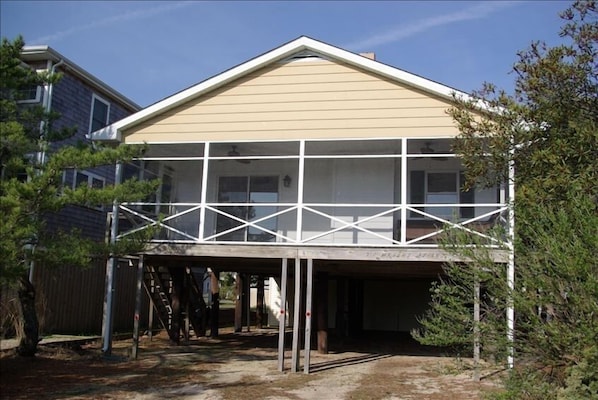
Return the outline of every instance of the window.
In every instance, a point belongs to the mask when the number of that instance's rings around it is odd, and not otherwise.
[[[105,179],[99,176],[89,172],[85,171],[75,171],[75,178],[73,184],[73,189],[82,185],[86,185],[91,188],[98,189],[103,189],[105,186]]]
[[[474,190],[463,191],[461,188],[464,181],[464,177],[462,172],[452,171],[445,171],[439,172],[429,171],[411,171],[411,203],[418,204],[467,204],[474,203]],[[474,215],[474,207],[446,207],[427,207],[424,211],[429,214],[445,219],[450,220],[455,214],[462,218],[472,218]],[[424,216],[412,211],[411,218],[424,218]]]
[[[109,117],[110,104],[106,101],[99,97],[94,94],[92,97],[92,104],[90,116],[90,124],[89,133],[93,132],[102,128],[108,125]]]
[[[18,89],[13,93],[15,98],[16,102],[20,104],[27,104],[40,103],[42,99],[42,86],[38,84],[40,82],[36,82],[33,77],[28,78],[30,83]],[[35,71],[39,74],[45,71],[45,69],[38,69]],[[22,66],[25,69],[31,69],[23,63]]]
[[[218,203],[278,203],[278,184],[279,178],[275,176],[258,176],[250,177],[245,176],[241,177],[220,177],[219,181],[218,198]],[[221,236],[216,240],[262,242],[275,242],[275,236],[256,227],[246,227]],[[253,221],[267,216],[276,212],[277,208],[273,206],[259,206],[255,207],[239,206],[223,207],[219,209],[244,221]],[[223,232],[241,225],[241,222],[224,215],[218,214],[216,222],[217,232]],[[262,221],[257,225],[271,231],[277,231],[277,219],[273,217]]]
[[[459,197],[458,174],[451,172],[427,172],[426,193],[426,204],[455,204],[459,203]],[[438,216],[449,220],[453,215],[453,207],[429,207],[426,211],[430,214]]]
[[[38,85],[32,85],[28,87],[17,92],[17,103],[39,103],[41,100],[41,87]]]
[[[72,185],[73,189],[74,189],[82,185],[95,189],[103,189],[105,186],[105,178],[101,177],[88,171],[84,171],[74,170],[74,176]],[[97,205],[93,206],[89,206],[103,211],[103,205]]]

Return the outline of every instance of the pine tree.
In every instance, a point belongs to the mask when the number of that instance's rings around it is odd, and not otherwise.
[[[81,170],[128,161],[140,153],[142,147],[122,146],[115,148],[97,148],[87,144],[75,146],[63,146],[52,152],[52,144],[74,134],[74,129],[52,130],[52,124],[60,115],[46,112],[41,106],[24,106],[18,102],[22,92],[32,86],[55,83],[60,79],[60,75],[40,74],[25,66],[19,57],[25,43],[20,36],[11,42],[3,37],[0,52],[0,212],[2,216],[0,246],[0,280],[2,284],[15,285],[18,289],[24,333],[17,350],[20,355],[32,356],[36,353],[39,336],[39,328],[35,305],[35,288],[29,280],[28,271],[32,262],[37,266],[48,268],[65,265],[86,267],[90,265],[93,259],[106,257],[110,254],[126,254],[140,249],[145,238],[140,236],[113,246],[96,242],[81,235],[76,230],[60,231],[46,223],[46,215],[59,211],[68,205],[110,205],[114,201],[138,200],[147,196],[156,186],[154,182],[125,181],[121,185],[102,188],[91,188],[83,185],[73,189],[62,185],[63,170],[75,168]],[[38,156],[47,153],[47,158]]]
[[[474,95],[476,101],[456,99],[459,104],[449,111],[461,131],[454,147],[466,168],[469,185],[491,186],[509,180],[508,167],[515,166],[515,200],[515,289],[512,293],[505,284],[504,265],[486,262],[484,251],[470,254],[472,262],[459,268],[448,266],[446,278],[435,289],[431,310],[423,319],[423,330],[416,335],[422,342],[439,344],[472,345],[474,339],[471,309],[475,296],[473,285],[477,281],[481,284],[485,298],[481,298],[483,313],[479,326],[483,352],[503,361],[510,347],[504,340],[505,325],[504,312],[505,299],[513,299],[516,317],[513,347],[517,361],[506,382],[506,390],[499,398],[558,399],[598,398],[598,215],[598,9],[595,1],[577,1],[561,15],[564,22],[560,34],[565,43],[552,47],[536,41],[526,50],[519,53],[514,68],[516,83],[514,94],[509,94],[488,83]],[[467,250],[454,245],[463,242],[453,236],[448,249],[461,253]],[[453,342],[448,335],[439,335],[444,330],[455,331]],[[458,297],[449,298],[458,289]],[[481,277],[474,271],[484,271]]]

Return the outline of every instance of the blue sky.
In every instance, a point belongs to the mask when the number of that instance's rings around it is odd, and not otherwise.
[[[525,49],[534,40],[543,40],[550,44],[559,43],[558,33],[561,22],[557,14],[571,3],[564,1],[235,1],[26,1],[0,0],[0,36],[12,39],[21,33],[28,45],[47,44],[77,64],[142,106],[146,106],[303,35],[355,52],[371,51],[382,62],[464,91],[479,89],[485,80],[511,91],[514,76],[509,73],[519,50]]]

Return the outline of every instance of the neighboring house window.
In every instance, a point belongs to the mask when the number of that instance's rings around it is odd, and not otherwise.
[[[110,103],[104,100],[98,96],[94,94],[92,97],[92,104],[90,116],[90,127],[89,131],[90,133],[100,129],[108,125],[109,119]]]
[[[22,104],[30,104],[37,103],[41,102],[42,94],[42,86],[32,83],[26,87],[16,91],[15,95],[15,99],[17,103]],[[43,72],[43,69],[39,69],[35,71],[39,74]],[[23,64],[23,67],[27,69],[30,68]]]
[[[411,203],[420,204],[467,204],[474,203],[474,190],[465,191],[461,190],[464,180],[463,172],[453,171],[444,171],[440,172],[428,171],[411,171]],[[446,207],[426,207],[425,212],[441,218],[449,220],[456,215],[460,218],[470,218],[474,216],[474,207]],[[421,214],[411,212],[411,218],[424,218]]]
[[[73,189],[83,185],[96,189],[103,189],[105,186],[105,178],[87,171],[74,170],[74,177],[72,185]],[[104,208],[100,205],[92,206],[92,207],[101,210]]]
[[[41,86],[37,85],[32,85],[24,89],[18,91],[17,96],[17,103],[39,103],[41,99]]]
[[[76,171],[75,179],[73,184],[73,188],[79,187],[81,184],[86,185],[91,188],[98,189],[103,189],[105,186],[105,179],[99,176],[89,172],[85,171]]]
[[[240,177],[220,177],[219,181],[218,198],[218,203],[278,203],[278,188],[279,176],[242,176]],[[219,209],[244,221],[253,221],[267,216],[276,212],[277,206],[221,206]],[[221,236],[216,240],[262,242],[275,242],[275,236],[269,233],[254,227],[246,227]],[[223,232],[241,225],[241,222],[218,213],[216,224],[216,232]],[[277,218],[269,218],[257,224],[260,226],[271,231],[277,231]]]

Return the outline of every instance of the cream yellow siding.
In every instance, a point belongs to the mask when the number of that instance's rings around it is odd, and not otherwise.
[[[299,61],[282,64],[275,64],[248,75],[122,132],[126,142],[178,142],[216,140],[265,140],[406,137],[452,136],[458,133],[451,118],[446,113],[449,102],[385,78],[339,63],[321,60],[317,61]]]

